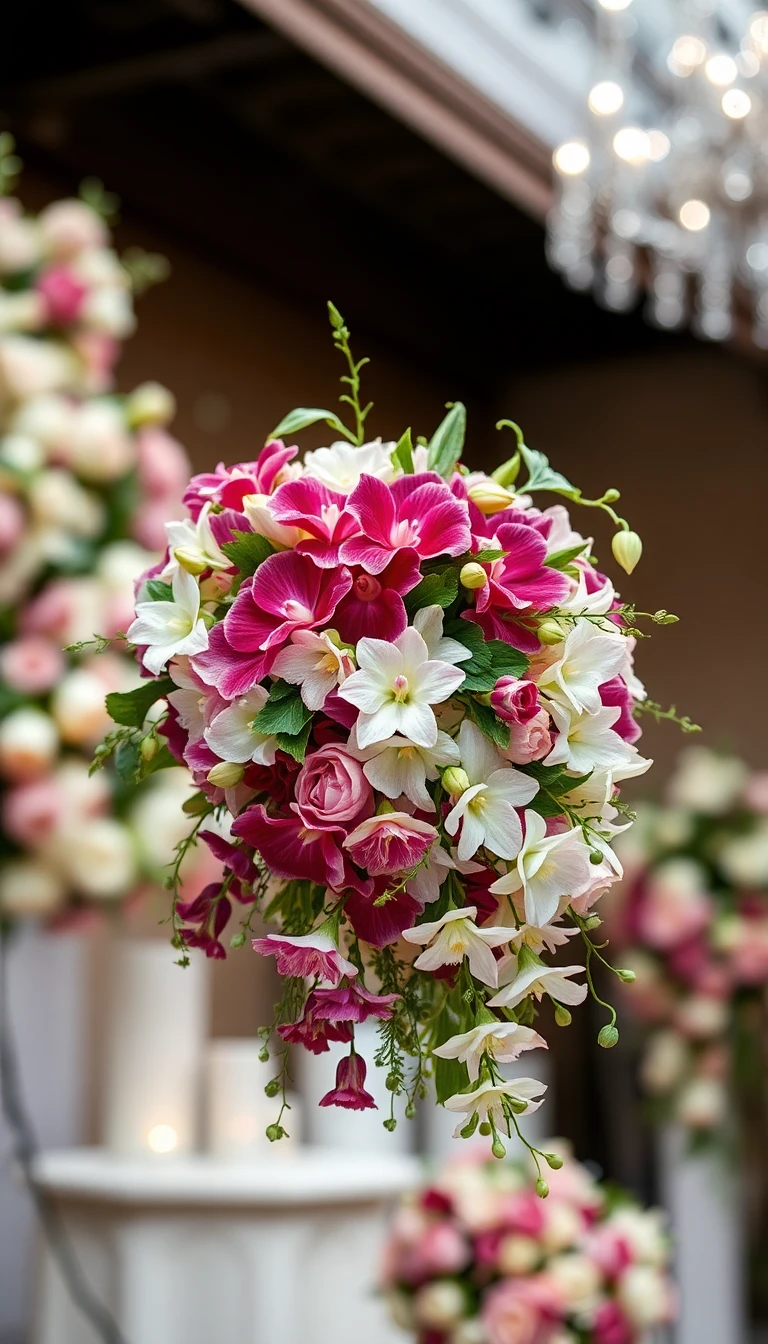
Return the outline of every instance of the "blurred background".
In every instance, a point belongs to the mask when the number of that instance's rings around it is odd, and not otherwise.
[[[638,295],[621,312],[563,283],[547,262],[544,223],[557,198],[551,155],[560,142],[590,136],[586,96],[595,78],[601,7],[584,0],[76,0],[55,8],[29,0],[6,8],[0,64],[0,119],[15,136],[25,167],[18,194],[30,211],[75,190],[83,176],[96,176],[121,198],[118,249],[140,245],[169,258],[171,277],[140,302],[139,325],[117,369],[121,390],[149,378],[171,387],[179,405],[174,428],[198,470],[252,456],[269,428],[293,405],[325,405],[339,375],[326,327],[325,302],[332,297],[372,365],[366,374],[376,434],[397,438],[405,425],[429,435],[448,401],[462,396],[469,410],[468,461],[490,471],[509,451],[493,424],[507,415],[590,496],[619,484],[627,516],[645,541],[644,561],[626,591],[643,611],[666,607],[681,618],[639,650],[639,671],[658,699],[706,726],[709,740],[762,765],[768,733],[760,696],[768,639],[763,618],[768,416],[767,356],[752,339],[741,309],[728,339],[715,341],[649,324]],[[577,1154],[649,1197],[655,1193],[651,1148],[640,1118],[631,1051],[606,1059],[590,1046],[597,1029],[585,1010],[561,1045],[554,1032],[556,1129],[573,1140]],[[32,1068],[31,1100],[52,1142],[96,1139],[103,1086],[103,1021],[109,975],[103,928],[87,937],[85,1036],[68,1042],[80,1087],[58,1132],[62,1070]],[[269,1017],[272,989],[268,967],[242,952],[210,966],[210,1033],[217,1038],[250,1037]],[[669,108],[656,66],[672,32],[685,31],[693,8],[641,0],[633,69],[645,106]],[[28,1248],[19,1241],[0,1269],[0,1340],[14,1344],[28,1337]],[[649,725],[643,748],[659,762],[651,786],[657,791],[681,744],[674,725]],[[723,43],[750,15],[736,0],[722,0]],[[42,972],[25,997],[54,1013]],[[726,671],[735,656],[750,699],[734,696]],[[153,932],[155,912],[130,915],[133,928]]]

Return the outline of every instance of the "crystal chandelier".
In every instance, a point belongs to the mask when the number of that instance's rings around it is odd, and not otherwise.
[[[597,7],[597,70],[588,99],[589,130],[585,137],[562,144],[554,154],[557,196],[548,223],[548,258],[572,288],[593,291],[604,306],[621,312],[635,306],[639,291],[648,291],[646,315],[657,326],[672,330],[690,322],[697,335],[720,342],[732,334],[737,306],[749,313],[755,345],[768,349],[768,12],[756,12],[747,19],[744,32],[724,43],[724,29],[709,0],[689,0],[674,7],[679,29],[657,58],[646,61],[636,42],[637,24],[631,0],[599,0]],[[635,0],[634,10],[640,11],[645,0]]]

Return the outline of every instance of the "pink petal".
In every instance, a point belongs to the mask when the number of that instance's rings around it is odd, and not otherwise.
[[[420,539],[417,549],[422,556],[429,557],[445,553],[457,556],[470,548],[471,539],[467,506],[454,498],[447,486],[442,483],[427,483],[409,493],[400,510],[400,517],[418,522]]]
[[[353,892],[348,895],[345,902],[344,911],[358,937],[374,948],[381,948],[396,941],[404,929],[412,926],[420,911],[419,903],[412,897],[403,892],[380,906],[374,905],[373,897]]]
[[[259,567],[254,577],[252,589],[254,601],[264,612],[271,613],[283,619],[286,601],[297,602],[312,611],[317,604],[321,580],[317,567],[307,558],[299,555],[294,551],[287,551],[270,556]]]
[[[389,539],[396,521],[395,503],[389,486],[372,476],[363,474],[356,488],[347,499],[347,508],[357,519],[367,538],[389,547]]]
[[[241,588],[233,605],[222,624],[228,645],[239,652],[253,653],[266,647],[267,641],[276,629],[284,623],[282,619],[265,611],[263,603],[257,604],[252,589],[252,581],[247,581]],[[283,556],[275,556],[271,559],[281,559]]]
[[[268,674],[273,660],[273,655],[257,650],[245,653],[233,649],[227,640],[224,623],[219,623],[210,631],[208,651],[193,656],[190,663],[193,669],[207,685],[212,685],[226,699],[233,699],[247,693]]]
[[[371,637],[393,642],[407,627],[407,613],[401,596],[397,592],[383,588],[378,597],[371,601],[361,601],[352,591],[342,599],[335,612],[335,626],[344,641],[355,645],[362,637]]]
[[[339,552],[340,558],[344,564],[362,566],[369,574],[380,575],[392,558],[395,549],[388,544],[382,544],[369,540],[362,535],[345,541],[341,546]]]

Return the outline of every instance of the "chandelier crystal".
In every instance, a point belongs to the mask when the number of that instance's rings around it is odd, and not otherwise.
[[[644,0],[599,0],[597,7],[597,66],[587,100],[588,134],[560,145],[554,153],[557,196],[548,221],[547,258],[573,289],[593,290],[604,307],[622,312],[634,307],[642,290],[647,292],[646,315],[658,327],[672,330],[690,323],[698,336],[715,341],[727,340],[734,330],[737,310],[745,310],[755,345],[768,350],[768,11],[752,13],[743,32],[726,42],[711,0],[685,0],[676,6],[677,33],[650,65],[636,44],[637,22]]]

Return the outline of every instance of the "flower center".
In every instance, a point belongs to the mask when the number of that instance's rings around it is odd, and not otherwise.
[[[321,506],[321,517],[329,532],[333,533],[340,516],[340,508],[334,503]]]
[[[362,601],[369,602],[378,598],[382,590],[381,583],[374,577],[363,572],[355,579],[354,586],[355,595]]]
[[[409,520],[404,519],[394,525],[391,531],[390,538],[390,545],[398,547],[414,546],[418,544],[421,539],[415,524]]]
[[[413,759],[416,754],[416,748],[412,746],[407,746],[399,749],[398,754],[398,759],[407,761]]]
[[[449,948],[452,955],[463,956],[464,950],[464,940],[461,931],[459,929],[449,937]]]
[[[174,637],[179,639],[185,637],[191,633],[193,626],[193,622],[187,613],[179,612],[168,619],[167,625],[168,633]]]
[[[338,663],[337,659],[333,653],[329,652],[321,658],[316,666],[316,670],[325,673],[334,673],[337,671]]]
[[[289,599],[284,603],[283,610],[284,614],[288,620],[299,622],[310,622],[313,618],[313,614],[311,610],[299,601],[293,599]]]
[[[487,800],[483,791],[473,797],[468,805],[468,809],[473,812],[482,814],[485,810],[487,805]]]
[[[403,703],[407,699],[409,690],[409,683],[407,677],[399,673],[392,682],[392,687],[394,698],[397,703]]]

